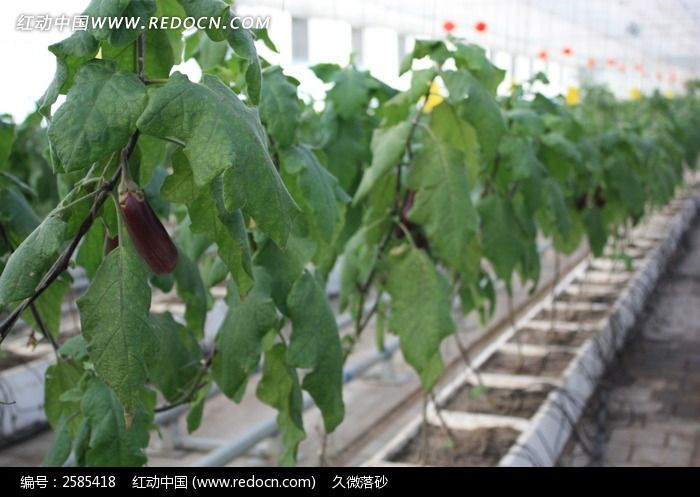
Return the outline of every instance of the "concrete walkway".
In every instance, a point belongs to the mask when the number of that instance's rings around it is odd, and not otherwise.
[[[560,465],[571,466],[603,465],[608,466],[700,466],[700,220],[696,219],[679,252],[671,261],[665,275],[650,299],[641,319],[615,364],[611,367],[598,390],[587,407],[586,412],[560,461]]]

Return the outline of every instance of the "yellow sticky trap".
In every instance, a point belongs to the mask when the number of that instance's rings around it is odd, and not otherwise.
[[[432,109],[439,105],[443,102],[444,98],[441,94],[439,85],[434,79],[430,88],[430,92],[428,98],[423,107],[423,112],[428,113],[432,111]]]
[[[571,86],[567,88],[566,103],[569,105],[576,105],[580,103],[580,99],[579,88]]]
[[[636,87],[632,87],[629,91],[629,96],[631,100],[639,100],[642,98],[642,94],[641,89]]]
[[[669,89],[670,90],[665,90],[663,91],[663,95],[668,98],[672,98],[674,97],[674,93],[673,91]]]

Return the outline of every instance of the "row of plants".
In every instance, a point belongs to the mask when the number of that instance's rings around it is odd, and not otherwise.
[[[262,374],[255,392],[259,400],[275,408],[284,447],[279,463],[291,465],[306,434],[302,419],[302,391],[308,391],[321,412],[327,434],[343,421],[343,367],[364,330],[372,327],[382,348],[385,331],[398,336],[402,353],[429,393],[444,370],[439,345],[457,330],[451,304],[458,299],[462,314],[476,313],[486,323],[494,311],[498,281],[511,293],[515,279],[535,289],[540,273],[539,239],[548,238],[559,253],[570,253],[585,242],[599,255],[610,238],[671,199],[700,150],[700,86],[691,82],[685,95],[670,99],[657,95],[623,102],[601,87],[586,89],[580,105],[571,106],[533,91],[535,81],[547,83],[543,73],[497,97],[505,73],[490,62],[481,47],[458,39],[418,40],[400,67],[411,83],[405,91],[394,89],[353,65],[320,64],[310,68],[328,87],[322,103],[300,97],[299,82],[257,55],[256,42],[276,50],[265,30],[205,30],[185,36],[180,29],[135,31],[102,29],[77,32],[49,48],[56,56],[57,74],[31,116],[17,126],[7,116],[0,119],[0,304],[4,312],[0,330],[3,341],[20,317],[55,346],[57,362],[46,373],[45,410],[55,434],[46,464],[63,464],[72,452],[79,465],[142,465],[157,412],[189,403],[188,430],[199,427],[207,395],[214,383],[234,402],[243,399],[252,374]],[[231,6],[220,0],[94,0],[85,12],[90,15],[232,17]],[[90,284],[78,301],[82,333],[65,341],[60,335],[61,305],[71,286],[70,267],[82,268]],[[211,346],[203,346],[205,318],[213,303],[212,287],[225,284],[228,310]],[[354,316],[352,329],[339,331],[325,288],[333,267],[341,268],[340,309]],[[153,291],[175,291],[185,304],[184,317],[150,311]],[[198,83],[171,68],[189,58],[196,60],[204,74]],[[59,94],[66,100],[52,112]]]

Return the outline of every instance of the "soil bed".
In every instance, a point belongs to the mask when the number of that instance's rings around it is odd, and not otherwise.
[[[561,309],[556,309],[546,308],[539,312],[536,317],[535,320],[549,321],[553,319],[556,321],[583,322],[596,322],[600,320],[608,314],[608,310],[583,310]]]
[[[473,430],[451,430],[457,440],[457,447],[453,447],[452,442],[443,427],[428,426],[426,431],[426,427],[422,427],[392,459],[392,461],[433,466],[453,466],[457,467],[480,466],[496,466],[499,461],[516,441],[520,433],[516,430],[509,428],[485,428]]]
[[[532,356],[497,352],[482,366],[481,371],[491,373],[520,374],[536,376],[557,377],[561,374],[571,361],[573,354],[558,351],[549,353],[545,356]]]
[[[548,385],[537,385],[527,389],[487,388],[483,390],[478,386],[465,383],[445,405],[443,409],[458,411],[462,411],[528,418],[533,416],[553,387]]]
[[[553,345],[560,346],[577,347],[583,344],[586,340],[592,336],[591,331],[568,331],[546,330],[530,328],[523,328],[508,342],[513,343],[517,343],[535,345]]]

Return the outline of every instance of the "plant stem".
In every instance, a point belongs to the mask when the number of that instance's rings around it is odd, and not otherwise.
[[[35,289],[34,293],[13,310],[0,324],[0,344],[5,339],[17,320],[24,310],[33,305],[36,300],[70,265],[70,261],[82,238],[86,235],[104,203],[110,195],[114,187],[120,178],[121,167],[119,167],[108,182],[104,184],[97,195],[89,212],[81,224],[76,234],[70,243]],[[122,162],[129,158],[135,148],[139,135],[138,129],[133,134],[121,154]]]

